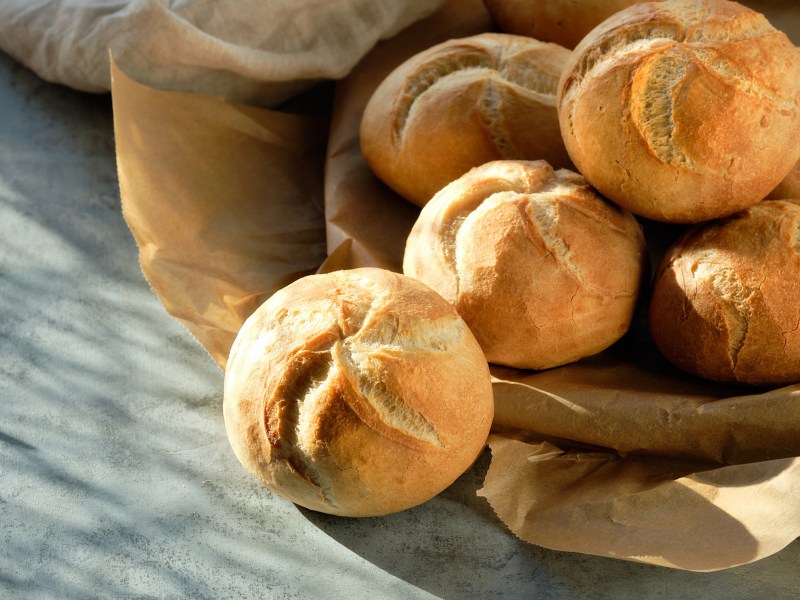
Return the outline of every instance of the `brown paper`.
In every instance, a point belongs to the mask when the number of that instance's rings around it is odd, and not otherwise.
[[[680,373],[658,357],[651,355],[630,336],[607,351],[569,366],[540,372],[529,372],[493,367],[496,412],[494,422],[495,431],[520,430],[591,446],[608,448],[622,454],[666,456],[724,465],[800,456],[800,384],[765,392],[752,389],[711,383]]]
[[[761,391],[710,384],[678,373],[657,356],[646,338],[635,331],[603,354],[564,367],[541,372],[494,368],[495,431],[489,440],[493,459],[481,492],[510,530],[526,541],[552,548],[607,556],[705,572],[750,562],[782,549],[800,533],[800,386]],[[481,0],[450,1],[435,15],[376,47],[337,88],[325,161],[325,220],[318,204],[323,169],[318,154],[325,137],[318,120],[258,110],[208,97],[159,92],[137,84],[115,69],[113,91],[123,211],[140,247],[143,272],[171,314],[182,321],[222,366],[242,320],[272,291],[323,263],[320,272],[369,265],[400,271],[405,238],[420,210],[399,198],[373,176],[360,154],[358,132],[361,113],[372,91],[391,69],[409,56],[437,42],[485,31],[491,26]],[[663,239],[648,239],[655,256],[663,249]]]
[[[706,465],[667,458],[630,456],[625,458],[607,452],[565,451],[547,442],[530,443],[509,437],[491,436],[492,461],[480,494],[488,499],[500,518],[522,539],[554,549],[588,553],[695,571],[712,571],[749,563],[781,550],[800,534],[800,459],[790,458],[707,470]]]
[[[269,295],[300,276],[313,272],[325,258],[325,245],[322,194],[322,163],[328,120],[263,110],[210,96],[161,91],[138,84],[112,65],[113,103],[117,157],[123,213],[139,247],[142,272],[170,314],[183,323],[222,368],[240,325]]]

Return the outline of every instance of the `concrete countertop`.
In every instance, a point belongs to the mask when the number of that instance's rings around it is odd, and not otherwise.
[[[800,542],[755,564],[712,574],[696,574],[590,556],[549,551],[519,541],[500,524],[484,500],[476,495],[489,459],[485,456],[448,490],[422,506],[389,517],[354,520],[320,515],[294,506],[269,492],[243,471],[228,446],[221,413],[222,373],[189,334],[165,312],[139,272],[137,250],[121,214],[115,162],[110,97],[78,93],[43,81],[5,55],[0,57],[0,598],[86,599],[91,598],[537,598],[541,599],[754,598],[794,598],[799,581]]]

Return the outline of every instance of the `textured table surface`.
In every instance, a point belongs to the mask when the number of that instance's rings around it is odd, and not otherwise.
[[[6,56],[0,54],[0,598],[243,598],[535,598],[544,599],[749,598],[794,599],[799,582],[800,543],[796,542],[780,553],[752,565],[713,574],[694,574],[609,559],[549,551],[520,542],[499,523],[484,500],[476,495],[489,458],[485,456],[447,491],[420,507],[387,517],[357,520],[328,517],[300,509],[273,495],[246,475],[229,449],[221,414],[222,374],[196,342],[164,310],[141,276],[135,245],[122,217],[116,174],[110,97],[82,94],[44,82]]]

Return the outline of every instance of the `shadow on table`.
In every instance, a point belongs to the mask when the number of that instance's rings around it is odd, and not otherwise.
[[[420,589],[444,599],[481,598],[611,599],[640,598],[741,598],[764,597],[764,589],[773,589],[773,598],[782,598],[800,581],[795,564],[800,556],[800,544],[795,543],[779,554],[743,567],[711,573],[697,573],[591,555],[549,550],[518,540],[496,516],[486,501],[476,495],[488,467],[488,452],[483,454],[473,467],[449,488],[428,503],[394,515],[364,519],[347,519],[299,509],[306,518],[329,536],[370,563]]]

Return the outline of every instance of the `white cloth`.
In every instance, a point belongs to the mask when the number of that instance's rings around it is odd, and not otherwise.
[[[44,79],[85,91],[102,92],[110,89],[109,50],[122,70],[142,83],[163,89],[218,94],[231,99],[272,106],[318,80],[342,78],[377,42],[435,11],[444,0],[1,0],[0,5],[0,48]]]

